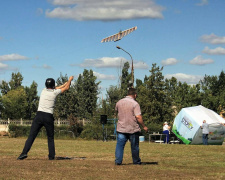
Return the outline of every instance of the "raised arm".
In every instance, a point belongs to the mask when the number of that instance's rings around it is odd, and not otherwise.
[[[60,86],[56,87],[56,89],[61,89],[61,93],[65,92],[66,91],[70,88],[71,81],[73,80],[73,76],[70,76],[69,80],[67,82]]]
[[[55,87],[55,89],[62,89],[64,87],[66,87],[64,86],[68,83],[67,82],[62,85]]]

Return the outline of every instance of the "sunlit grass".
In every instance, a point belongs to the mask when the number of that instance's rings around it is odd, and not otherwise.
[[[72,160],[60,160],[48,161],[48,150],[47,139],[43,139],[37,138],[34,143],[28,155],[28,158],[22,161],[16,160],[21,152],[26,140],[25,138],[12,138],[0,137],[0,158],[1,162],[0,175],[0,179],[224,179],[225,175],[224,171],[225,165],[225,146],[211,146],[195,145],[173,144],[159,144],[144,142],[140,143],[140,156],[143,161],[149,164],[140,166],[132,165],[132,161],[129,142],[126,144],[123,165],[121,166],[115,166],[114,164],[116,141],[110,141],[106,142],[100,141],[86,141],[78,139],[76,140],[55,140],[56,152],[56,156],[69,157],[86,157],[85,161],[76,159]]]

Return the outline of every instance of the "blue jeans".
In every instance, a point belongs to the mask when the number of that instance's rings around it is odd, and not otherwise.
[[[127,141],[128,140],[130,141],[131,145],[131,150],[132,154],[133,164],[141,164],[141,160],[139,156],[139,132],[133,134],[123,133],[118,132],[117,139],[117,143],[115,153],[115,163],[118,164],[122,164],[123,158],[124,148]]]
[[[208,145],[208,134],[202,134],[203,145]]]

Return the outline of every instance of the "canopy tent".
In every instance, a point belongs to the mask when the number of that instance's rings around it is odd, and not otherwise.
[[[215,112],[200,105],[198,106],[183,108],[181,110],[175,118],[172,130],[174,134],[186,144],[203,144],[202,141],[202,130],[200,126],[202,125],[204,119],[209,125],[209,129],[208,144],[211,145],[222,145],[224,140],[225,131],[225,127],[224,125],[220,123],[225,123],[225,120]]]

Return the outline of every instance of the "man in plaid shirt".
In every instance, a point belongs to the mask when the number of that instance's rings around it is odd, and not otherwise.
[[[144,124],[141,113],[140,106],[136,100],[137,95],[136,91],[133,87],[128,90],[128,95],[124,98],[118,101],[115,108],[118,114],[117,133],[117,142],[115,154],[115,164],[117,165],[121,165],[122,163],[125,144],[126,144],[127,140],[129,140],[131,144],[131,150],[132,154],[133,164],[141,164],[141,160],[139,156],[139,133],[141,130],[139,125],[141,125],[147,133],[148,129]]]

